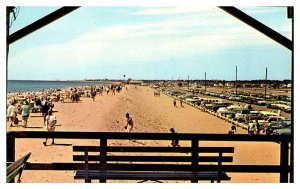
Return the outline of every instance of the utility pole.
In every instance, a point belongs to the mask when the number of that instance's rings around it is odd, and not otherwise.
[[[265,80],[265,98],[266,100],[267,88],[267,67],[266,67]]]
[[[237,65],[236,67],[236,79],[235,84],[236,92],[235,92],[237,96]]]
[[[206,91],[206,71],[205,73],[205,93]]]
[[[188,76],[188,90],[189,88],[189,74]]]

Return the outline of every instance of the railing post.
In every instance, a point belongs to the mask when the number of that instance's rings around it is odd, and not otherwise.
[[[88,157],[88,147],[85,147],[84,150],[84,159],[85,163],[84,167],[85,173],[85,183],[90,183],[91,181],[91,179],[89,177],[89,167],[88,160],[89,162]]]
[[[290,175],[290,183],[294,183],[294,141],[292,140],[291,139],[290,146],[291,144],[290,149],[291,147],[290,154],[290,164],[291,168]]]
[[[219,152],[219,154],[218,158],[219,156],[218,161],[218,166],[217,173],[218,171],[217,176],[217,183],[220,183],[221,175],[222,160],[222,152]]]
[[[7,137],[6,150],[7,162],[14,162],[15,160],[15,140],[14,133],[10,132],[8,134],[7,132]],[[14,183],[14,179],[13,180],[12,178],[11,183]]]
[[[100,141],[100,147],[102,147],[100,151],[100,158],[101,156],[100,160],[101,158],[100,163],[100,170],[102,171],[106,171],[106,168],[107,164],[106,166],[107,161],[106,157],[107,153],[107,148],[106,150],[107,144],[107,138],[101,138]],[[99,182],[102,183],[106,183],[106,179],[99,179]]]
[[[198,165],[198,154],[199,156],[198,151],[199,143],[198,139],[193,139],[192,142],[192,164],[191,162],[192,169],[191,167],[192,171],[197,171]],[[198,180],[196,179],[191,179],[191,183],[198,183]]]
[[[12,132],[8,132],[10,133],[7,133],[7,145],[6,143],[7,147],[6,150],[7,158],[7,162],[14,162],[15,160],[15,138]]]
[[[289,174],[288,167],[289,154],[288,151],[288,144],[289,144],[288,140],[284,140],[286,139],[282,140],[281,139],[280,150],[280,165],[281,169],[280,174],[280,183],[288,183],[288,172]]]

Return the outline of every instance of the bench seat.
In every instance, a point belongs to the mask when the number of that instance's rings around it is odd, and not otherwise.
[[[159,172],[147,171],[143,172],[139,171],[105,171],[93,170],[89,170],[88,172],[90,180],[91,179],[100,179],[123,180],[189,180],[193,179],[198,180],[211,180],[211,182],[213,182],[218,179],[218,172],[216,171],[207,171],[195,172],[189,171],[191,172],[185,171],[157,171]],[[84,179],[85,177],[85,170],[78,170],[73,178],[78,179]],[[228,180],[232,179],[224,172],[221,172],[220,175],[220,180]]]

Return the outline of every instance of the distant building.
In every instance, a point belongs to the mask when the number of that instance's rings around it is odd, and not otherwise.
[[[130,79],[129,84],[136,85],[142,85],[143,83],[143,81],[133,80],[131,80]]]

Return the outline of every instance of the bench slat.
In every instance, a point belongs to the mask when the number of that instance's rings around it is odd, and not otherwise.
[[[9,174],[21,165],[25,163],[28,159],[31,154],[30,152],[26,154],[19,159],[8,166],[7,165],[6,171],[7,176]]]
[[[192,157],[188,156],[184,157],[185,156],[105,156],[93,155],[89,155],[88,157],[88,161],[100,161],[105,159],[108,161],[123,161],[142,162],[190,162],[192,161]],[[218,162],[219,160],[222,162],[232,162],[234,157],[230,156],[222,156],[221,158],[217,156],[201,156],[197,158],[198,163],[199,162]],[[73,157],[73,161],[84,161],[85,156],[83,155],[74,155]]]
[[[111,152],[149,152],[159,152],[166,153],[175,152],[186,153],[194,151],[195,149],[191,147],[182,147],[178,148],[168,147],[134,147],[114,146],[107,147],[93,146],[87,146],[89,152],[98,152],[102,151]],[[234,147],[198,147],[197,149],[199,153],[220,153],[218,152],[227,153],[233,153],[234,151]],[[86,146],[73,146],[73,151],[76,152],[84,152],[84,147]]]
[[[6,183],[8,183],[12,181],[13,181],[14,178],[22,172],[23,168],[23,166],[22,165],[18,165],[20,166],[16,168],[12,171],[6,176]]]
[[[126,172],[120,171],[121,172],[110,171],[106,171],[90,170],[89,173],[89,177],[92,179],[105,179],[126,180],[179,180],[189,180],[193,179],[204,180],[217,180],[218,176],[218,172],[216,171],[186,172],[138,172],[130,171]],[[82,170],[78,170],[75,176],[76,179],[84,178],[85,174],[86,173]],[[223,180],[228,180],[232,179],[224,172],[220,172],[220,179]]]
[[[17,182],[20,182],[21,175],[23,170],[25,167],[26,163],[29,158],[31,154],[30,152],[20,158],[16,161],[12,163],[8,166],[7,165],[6,172],[6,183],[13,182],[15,177],[18,175],[19,175]]]

